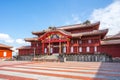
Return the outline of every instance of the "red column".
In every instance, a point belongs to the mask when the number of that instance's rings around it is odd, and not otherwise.
[[[68,40],[67,42],[67,53],[68,55],[70,53],[69,49],[70,51],[70,44]]]
[[[59,52],[61,55],[61,42],[59,42]]]
[[[77,39],[77,55],[79,52],[79,41]]]
[[[51,46],[49,41],[49,49],[48,56],[51,52]]]
[[[42,54],[44,54],[44,43],[42,43]]]

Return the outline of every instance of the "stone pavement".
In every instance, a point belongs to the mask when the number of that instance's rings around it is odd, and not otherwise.
[[[34,62],[18,61],[0,61],[0,80],[120,80],[120,63],[110,63],[94,62],[67,62],[63,63],[57,62]]]

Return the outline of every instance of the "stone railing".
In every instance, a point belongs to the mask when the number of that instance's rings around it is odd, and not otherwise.
[[[67,58],[64,60],[69,61],[77,61],[90,62],[108,62],[112,61],[112,58],[109,56],[105,54],[76,54],[74,55],[63,55],[61,56],[60,54],[61,59],[64,58],[62,59]]]

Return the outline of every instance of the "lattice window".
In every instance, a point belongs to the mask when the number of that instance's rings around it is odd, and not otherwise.
[[[82,44],[82,40],[79,40],[79,44]]]
[[[73,45],[71,48],[71,53],[73,53]]]
[[[86,52],[90,52],[90,47],[86,47]]]
[[[94,52],[97,52],[97,46],[94,46]]]
[[[79,47],[79,52],[82,52],[82,47]]]
[[[63,52],[66,53],[66,47],[64,45]]]
[[[91,43],[93,42],[90,40],[88,40],[89,45]]]

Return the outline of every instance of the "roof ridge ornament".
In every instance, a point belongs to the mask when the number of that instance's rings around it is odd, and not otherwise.
[[[56,30],[56,27],[54,26],[49,26],[48,29],[51,30]]]
[[[81,24],[87,24],[85,25],[91,24],[90,20],[87,20]]]

